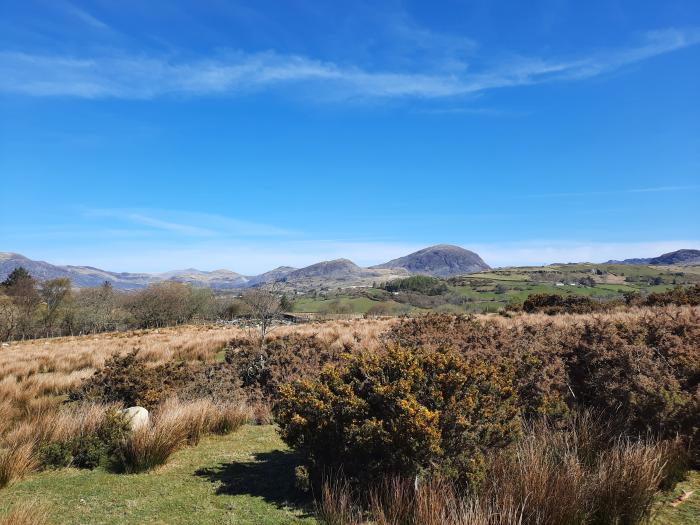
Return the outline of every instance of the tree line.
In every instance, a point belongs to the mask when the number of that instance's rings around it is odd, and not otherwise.
[[[109,282],[97,287],[74,289],[69,278],[59,278],[38,282],[25,268],[17,267],[0,285],[0,341],[16,340],[67,335],[74,335],[142,328],[155,328],[199,321],[230,320],[237,317],[250,316],[257,317],[256,303],[265,292],[260,290],[245,292],[241,298],[215,295],[212,290],[173,281],[152,284],[140,290],[128,292],[115,290]],[[284,297],[275,303],[290,309],[289,301]]]

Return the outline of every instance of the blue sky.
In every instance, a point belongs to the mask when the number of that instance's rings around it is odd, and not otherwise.
[[[477,251],[493,266],[648,256],[683,247],[700,247],[700,7],[697,1],[568,1],[330,2],[308,1],[195,2],[152,1],[0,0],[0,249],[56,263],[85,264],[122,271],[160,271],[188,267],[256,273],[284,263],[297,266],[344,256],[364,265],[381,262],[430,244],[452,242]]]

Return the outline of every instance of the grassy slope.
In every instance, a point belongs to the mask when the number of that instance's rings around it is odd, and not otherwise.
[[[293,481],[294,456],[286,450],[272,426],[246,426],[231,436],[206,438],[196,447],[182,450],[173,457],[170,463],[155,472],[135,475],[112,474],[100,469],[93,471],[69,469],[39,473],[0,492],[0,510],[4,510],[15,501],[30,499],[46,504],[53,524],[228,524],[313,524],[315,520],[287,499],[294,494]]]
[[[548,293],[584,295],[605,300],[619,298],[623,292],[637,291],[647,293],[663,291],[673,287],[674,279],[680,284],[691,284],[700,281],[700,267],[671,267],[663,266],[655,267],[640,265],[613,265],[580,263],[539,267],[508,268],[494,270],[463,276],[459,285],[450,287],[452,291],[471,300],[463,310],[478,312],[494,312],[511,302],[522,302],[532,293]],[[349,305],[354,313],[366,313],[375,302],[367,297],[356,297],[358,291],[332,295],[328,300],[308,298],[297,299],[293,309],[298,312],[318,312],[335,300],[339,300],[343,303]],[[590,275],[601,281],[606,278],[616,282],[598,282],[595,287],[574,286],[567,284]],[[663,285],[649,285],[648,280],[656,277],[662,278]],[[601,271],[605,277],[594,275],[593,270]],[[557,281],[565,284],[556,286]],[[378,290],[366,290],[369,293]]]
[[[318,523],[301,505],[294,503],[293,474],[295,459],[279,439],[273,426],[246,426],[231,436],[206,438],[197,447],[184,449],[174,456],[169,464],[152,473],[133,475],[111,474],[102,470],[88,471],[69,469],[39,473],[0,492],[0,513],[17,501],[37,500],[48,508],[52,524],[197,524],[277,525]],[[692,472],[690,478],[670,492],[659,497],[654,524],[687,525],[700,523],[700,472]],[[669,504],[683,490],[696,492],[686,501],[675,509]]]

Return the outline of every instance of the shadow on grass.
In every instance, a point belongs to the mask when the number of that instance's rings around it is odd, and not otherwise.
[[[215,467],[199,469],[194,474],[218,484],[217,494],[258,496],[280,508],[295,507],[310,515],[313,509],[311,498],[295,488],[294,468],[299,462],[298,457],[292,452],[275,450],[275,451],[254,454],[254,460],[249,462],[224,463]]]

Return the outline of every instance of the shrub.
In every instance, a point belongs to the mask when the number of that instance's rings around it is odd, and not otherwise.
[[[514,369],[514,387],[517,391],[523,415],[529,420],[544,416],[560,420],[570,409],[591,409],[615,419],[618,432],[633,435],[648,434],[670,439],[678,435],[691,445],[694,464],[700,464],[700,338],[700,316],[696,310],[667,308],[633,315],[588,317],[563,323],[526,318],[515,323],[499,321],[480,322],[465,316],[431,315],[403,321],[394,326],[386,337],[389,341],[410,347],[449,348],[471,361],[487,360],[506,364]]]
[[[671,304],[696,306],[700,305],[700,283],[690,287],[677,286],[669,291],[653,293],[648,296],[643,303],[649,306],[663,306]]]
[[[39,455],[42,465],[49,468],[61,468],[69,466],[72,462],[73,458],[72,450],[73,448],[71,442],[55,442],[42,446],[39,451]]]
[[[129,406],[141,406],[151,409],[175,393],[177,389],[190,382],[192,375],[192,370],[184,362],[172,362],[150,368],[143,362],[138,360],[138,349],[123,356],[116,355],[104,363],[104,367],[96,372],[94,376],[83,382],[80,387],[69,394],[70,399],[79,400],[100,401],[104,403],[117,402]]]
[[[700,379],[700,349],[694,341],[700,334],[700,327],[684,326],[676,320],[659,317],[648,317],[637,323],[617,323],[606,320],[586,320],[568,344],[567,375],[578,404],[613,415],[621,426],[621,430],[634,433],[652,433],[671,438],[678,433],[688,435],[693,431],[686,427],[686,415],[692,407],[692,393]]]
[[[543,312],[549,315],[553,315],[561,313],[574,313],[579,314],[609,310],[619,303],[611,301],[605,302],[596,301],[587,296],[550,294],[543,293],[541,294],[532,294],[527,297],[522,306],[523,310],[528,313]]]
[[[453,481],[439,476],[426,477],[417,484],[411,477],[389,475],[369,488],[352,485],[342,476],[335,476],[323,482],[320,501],[317,505],[319,516],[324,523],[351,523],[455,525],[511,525],[515,523],[525,525],[626,524],[630,525],[643,523],[649,516],[654,495],[663,483],[665,465],[679,450],[672,444],[650,440],[630,440],[611,434],[611,429],[601,418],[575,413],[558,428],[543,420],[526,426],[523,437],[512,446],[487,456],[487,479],[475,490],[466,491]]]
[[[446,293],[448,290],[446,283],[440,279],[434,277],[419,275],[404,278],[392,280],[382,284],[381,288],[390,292],[403,292],[405,291],[416,292],[427,295],[440,295]]]
[[[276,399],[281,385],[295,380],[316,378],[326,364],[338,362],[343,354],[354,350],[350,344],[332,348],[315,335],[308,336],[292,333],[268,341],[263,349],[248,340],[236,340],[227,348],[226,361],[240,381],[250,400],[271,402]]]
[[[97,436],[93,435],[88,435],[80,438],[75,441],[73,451],[73,465],[79,468],[89,469],[93,469],[101,465],[106,464],[109,459],[110,453],[110,447],[101,439]]]
[[[393,327],[386,337],[389,342],[408,347],[418,347],[430,349],[449,349],[460,354],[465,360],[478,362],[485,360],[501,363],[514,369],[513,386],[517,391],[523,415],[527,418],[546,416],[556,418],[564,416],[568,410],[567,404],[571,402],[571,393],[567,383],[561,330],[551,324],[533,327],[526,325],[505,326],[499,323],[477,321],[474,317],[461,315],[431,314],[405,320]]]
[[[469,364],[458,356],[448,352],[409,351],[398,347],[390,347],[385,354],[362,355],[350,358],[344,366],[324,369],[318,381],[299,381],[281,388],[276,414],[283,440],[302,454],[318,480],[322,470],[341,470],[355,481],[370,481],[388,473],[411,476],[427,471],[436,471],[465,483],[476,485],[483,474],[484,454],[487,449],[507,445],[517,435],[519,427],[518,410],[508,370],[484,364]]]

